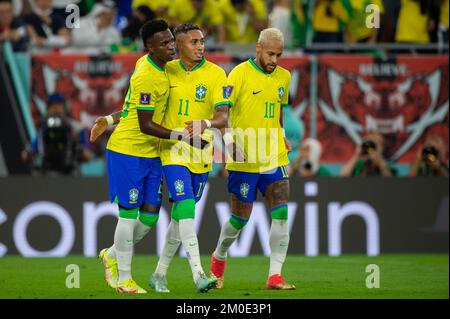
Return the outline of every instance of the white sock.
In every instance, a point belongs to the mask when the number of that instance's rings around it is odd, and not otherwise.
[[[135,221],[134,227],[133,240],[134,244],[135,244],[141,241],[150,230],[152,228],[145,225],[137,219]],[[115,259],[117,258],[116,253],[115,245],[114,244],[108,249],[107,253],[109,258]]]
[[[114,238],[114,243],[116,254],[118,267],[119,277],[118,282],[121,282],[130,278],[131,278],[131,263],[133,251],[133,236],[135,223],[134,219],[119,218],[118,223],[116,227]]]
[[[162,251],[156,268],[155,273],[160,276],[165,276],[172,259],[176,253],[179,246],[180,246],[181,242],[179,231],[179,223],[173,219],[171,219],[166,234],[164,246]]]
[[[179,232],[182,243],[187,255],[191,268],[193,277],[195,283],[204,272],[201,264],[199,250],[197,235],[196,235],[194,223],[194,219],[191,218],[179,220]]]
[[[225,260],[227,256],[227,252],[229,248],[240,234],[241,230],[236,229],[231,223],[230,223],[228,219],[222,226],[219,239],[217,245],[217,246],[214,252],[214,257],[220,260]]]
[[[282,267],[286,257],[289,242],[289,238],[288,221],[286,220],[272,219],[272,222],[270,232],[270,239],[269,239],[271,251],[270,260],[269,277],[275,274],[281,274]]]

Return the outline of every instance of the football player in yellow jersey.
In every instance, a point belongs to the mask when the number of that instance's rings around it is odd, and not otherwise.
[[[170,89],[168,104],[162,125],[170,129],[181,129],[185,127],[192,137],[200,135],[206,140],[211,140],[211,132],[208,128],[220,129],[226,127],[228,123],[227,79],[224,70],[204,58],[204,36],[199,26],[189,23],[178,26],[174,31],[180,59],[170,62],[166,66],[166,71],[169,77]],[[171,201],[173,202],[171,217],[165,244],[155,271],[151,277],[151,286],[158,292],[166,290],[165,276],[169,265],[181,242],[186,251],[191,268],[194,281],[198,292],[206,292],[210,289],[215,287],[217,280],[206,277],[201,264],[197,237],[194,226],[195,204],[201,198],[209,173],[212,169],[212,146],[202,150],[180,143],[178,148],[171,140],[162,140],[160,151],[164,174]]]
[[[271,250],[269,274],[266,284],[266,289],[295,289],[295,286],[286,282],[280,274],[286,256],[289,241],[288,218],[288,210],[289,182],[286,167],[289,161],[287,155],[290,146],[284,137],[283,122],[283,106],[287,105],[290,81],[290,72],[277,65],[283,51],[284,41],[283,34],[276,27],[261,31],[256,47],[256,57],[240,64],[233,69],[228,76],[231,132],[224,134],[225,145],[235,143],[244,150],[245,158],[242,162],[228,161],[226,167],[229,172],[228,189],[231,195],[232,216],[223,224],[217,246],[211,258],[211,275],[218,279],[218,288],[222,288],[228,247],[232,245],[249,219],[258,189],[265,197],[270,208],[272,220],[270,235],[270,246]]]
[[[133,245],[142,239],[145,235],[157,222],[161,203],[162,166],[159,156],[159,138],[180,140],[184,133],[167,129],[160,125],[163,118],[169,92],[169,81],[164,69],[167,62],[172,60],[175,56],[174,38],[165,20],[153,20],[143,25],[142,34],[143,41],[149,53],[138,60],[133,74],[130,80],[130,84],[122,111],[106,117],[98,118],[91,132],[91,141],[95,140],[105,129],[108,124],[119,123],[110,138],[107,147],[107,167],[109,182],[110,199],[118,204],[119,210],[119,218],[114,237],[114,245],[108,249],[103,249],[99,256],[105,268],[105,278],[109,285],[122,293],[146,293],[144,289],[138,286],[131,276],[131,264]]]

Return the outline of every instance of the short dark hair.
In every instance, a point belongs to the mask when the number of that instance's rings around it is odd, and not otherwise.
[[[185,23],[176,27],[174,31],[175,37],[179,34],[184,33],[186,33],[193,30],[201,30],[201,29],[198,25],[191,23]]]
[[[169,27],[168,23],[164,20],[160,19],[155,19],[147,22],[142,26],[141,31],[141,35],[144,46],[144,47],[148,49],[146,44],[147,40],[152,38],[156,33],[164,31],[170,28]]]

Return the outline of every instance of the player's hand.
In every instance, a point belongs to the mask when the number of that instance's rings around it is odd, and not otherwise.
[[[192,138],[193,136],[197,136],[203,133],[206,128],[206,122],[202,120],[194,120],[196,121],[191,121],[185,122],[186,126],[185,129],[188,133],[188,136]]]
[[[96,119],[94,124],[92,128],[91,127],[90,142],[92,143],[101,135],[102,135],[108,126],[108,125],[107,121],[105,117],[100,117]]]
[[[209,145],[209,142],[197,136],[198,137],[193,137],[189,136],[189,132],[185,129],[181,132],[179,132],[176,138],[180,141],[184,142],[194,147],[194,148],[203,149]]]
[[[286,138],[284,138],[285,145],[288,152],[291,152],[292,150],[292,146]]]

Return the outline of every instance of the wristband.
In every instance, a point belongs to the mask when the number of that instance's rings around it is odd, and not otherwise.
[[[227,133],[223,135],[223,139],[226,146],[228,146],[228,145],[233,143],[234,141],[232,136],[228,131]]]
[[[286,137],[285,133],[285,129],[283,127],[282,129],[283,137]]]
[[[206,120],[202,120],[206,123],[206,128],[211,128],[212,125],[210,120],[204,119]]]
[[[114,120],[112,116],[110,115],[106,116],[105,118],[107,122],[108,126],[110,126],[114,124]]]

